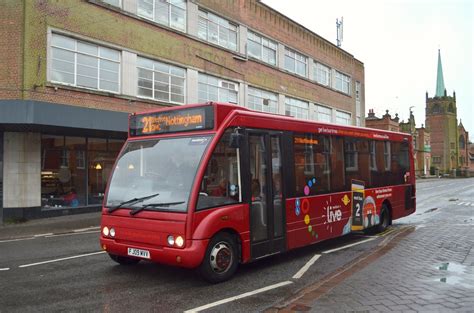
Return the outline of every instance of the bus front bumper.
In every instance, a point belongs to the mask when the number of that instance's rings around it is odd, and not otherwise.
[[[101,236],[100,243],[103,250],[110,254],[134,258],[136,258],[128,254],[129,248],[138,249],[149,252],[149,258],[139,258],[139,259],[152,261],[157,263],[188,268],[196,268],[201,264],[205,254],[209,240],[187,240],[185,247],[181,249],[177,248],[163,247],[151,247],[147,245],[142,245],[138,243],[132,243],[118,242],[113,239]]]

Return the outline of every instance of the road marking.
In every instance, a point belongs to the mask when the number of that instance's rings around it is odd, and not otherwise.
[[[21,238],[13,239],[1,240],[0,243],[13,242],[17,241],[32,240],[36,238],[34,237],[30,237],[26,238]]]
[[[324,251],[321,253],[327,254],[341,250],[357,245],[376,239],[377,238],[369,238],[352,244],[347,245],[337,248],[325,251]]]
[[[466,202],[461,202],[457,204],[459,206],[464,204]]]
[[[63,258],[51,260],[35,263],[23,265],[20,265],[19,268],[24,268],[39,265],[56,262],[78,258],[84,257],[101,254],[106,253],[105,251],[101,251],[97,252],[79,255]]]
[[[95,230],[100,230],[100,226],[93,226],[89,227],[80,229],[73,230],[74,233],[83,232],[85,232]]]
[[[252,291],[244,293],[243,294],[228,298],[221,300],[208,304],[192,309],[184,311],[184,313],[191,313],[198,312],[217,306],[240,299],[250,296],[254,295],[274,289],[294,283],[290,281],[285,281],[279,283],[262,288]]]
[[[0,268],[0,271],[6,271],[10,270],[10,268]]]
[[[36,238],[37,237],[43,237],[51,235],[53,235],[53,233],[46,233],[42,234],[37,234],[32,236]]]
[[[94,230],[92,231],[85,231],[73,233],[68,233],[52,235],[45,236],[45,238],[59,237],[66,236],[80,235],[85,234],[95,233],[99,233],[101,231],[99,230]]]
[[[306,271],[319,259],[321,255],[320,254],[316,254],[291,278],[296,279],[297,279],[301,278]]]

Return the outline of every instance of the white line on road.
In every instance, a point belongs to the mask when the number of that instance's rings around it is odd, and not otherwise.
[[[0,268],[0,271],[6,271],[10,270],[10,268]]]
[[[297,279],[301,278],[306,271],[319,259],[321,255],[320,254],[316,254],[291,278],[296,279]]]
[[[325,251],[321,252],[325,254],[326,254],[334,252],[341,250],[357,245],[376,239],[377,238],[369,238],[352,244],[347,245],[337,248]]]
[[[52,235],[45,236],[45,238],[59,237],[66,236],[80,235],[85,234],[95,233],[99,233],[101,231],[99,230],[94,230],[92,231],[85,231],[72,233],[68,233]]]
[[[20,238],[14,239],[0,240],[0,243],[13,242],[17,241],[32,240],[36,238],[34,237],[30,237],[26,238]]]
[[[464,204],[464,202],[461,202],[457,204],[459,206]]]
[[[294,283],[290,281],[285,281],[283,282],[272,285],[259,289],[245,293],[232,297],[221,300],[208,304],[192,309],[185,311],[184,312],[184,313],[188,313],[199,312],[216,306],[230,302],[260,293],[264,292],[284,286]]]
[[[53,233],[43,233],[45,234],[40,234],[32,235],[35,237],[43,237],[51,235],[53,235]]]
[[[23,265],[20,265],[19,268],[23,268],[28,267],[39,265],[56,262],[78,258],[84,257],[101,254],[106,253],[105,251],[101,251],[97,252],[79,255],[63,258],[51,260],[35,263]]]
[[[95,230],[100,230],[100,226],[92,226],[94,227],[90,227],[79,229],[73,230],[74,233],[83,232]]]

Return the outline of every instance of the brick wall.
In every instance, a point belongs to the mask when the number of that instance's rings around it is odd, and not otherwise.
[[[23,22],[23,5],[21,1],[15,0],[2,0],[0,3],[0,99],[17,99],[21,97],[22,81],[22,64],[23,56],[22,52]]]

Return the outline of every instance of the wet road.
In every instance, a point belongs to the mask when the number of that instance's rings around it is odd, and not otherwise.
[[[98,243],[98,230],[91,228],[80,232],[55,236],[45,235],[14,241],[0,241],[0,312],[101,311],[178,312],[194,309],[202,309],[208,312],[234,311],[239,312],[255,312],[282,305],[287,300],[330,274],[373,250],[388,237],[371,237],[353,235],[241,266],[233,280],[217,285],[208,285],[194,271],[143,262],[131,267],[123,267],[115,264],[106,254],[101,252]],[[462,180],[443,180],[425,181],[418,184],[418,213],[400,221],[393,227],[396,231],[414,225],[418,227],[407,239],[426,229],[430,229],[432,224],[441,223],[452,218],[451,226],[442,231],[457,230],[460,226],[465,231],[472,228],[472,213],[474,209],[474,179]],[[357,244],[335,252],[331,250],[350,244]],[[450,283],[456,279],[445,277]],[[452,264],[446,265],[449,269],[454,268]],[[316,302],[307,303],[312,307]],[[383,259],[391,257],[387,254]],[[464,265],[458,260],[458,265]]]

